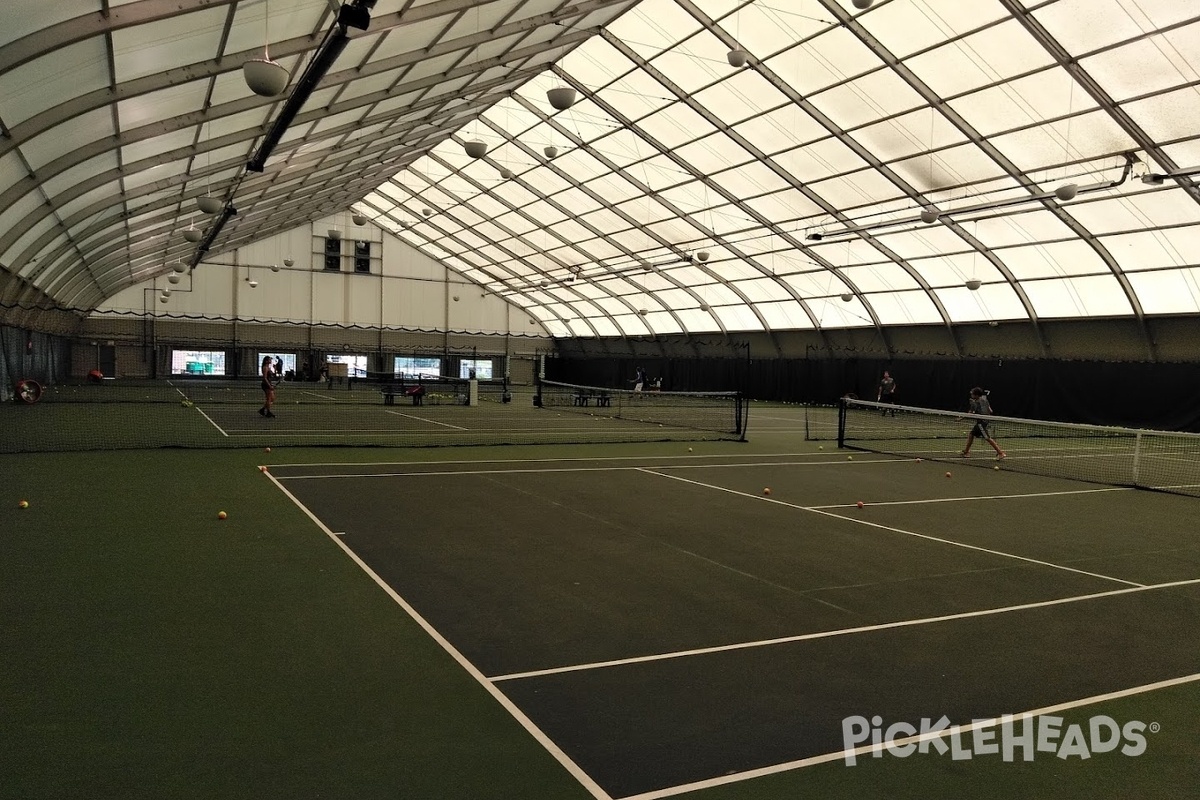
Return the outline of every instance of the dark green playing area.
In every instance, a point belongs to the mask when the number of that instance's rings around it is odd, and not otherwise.
[[[1194,498],[985,468],[839,450],[830,442],[805,442],[803,408],[765,405],[754,408],[752,441],[486,448],[166,451],[2,456],[7,496],[0,541],[5,669],[0,685],[6,756],[0,795],[15,797],[289,796],[554,798],[1039,797],[1182,797],[1200,783],[1195,753],[1200,705],[1200,554]],[[1147,725],[1144,753],[1061,756],[1054,745],[1027,761],[976,750],[971,723],[1028,713],[1064,718],[1056,744],[1100,715]],[[955,756],[947,733],[911,755],[859,751],[854,766],[846,764],[846,719],[919,724],[925,719],[968,727],[954,737]]]

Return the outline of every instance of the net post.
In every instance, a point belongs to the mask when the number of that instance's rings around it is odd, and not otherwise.
[[[739,391],[735,397],[735,408],[736,426],[735,430],[739,437],[738,441],[744,442],[747,441],[748,418],[749,410],[749,404],[743,393]]]
[[[837,445],[840,450],[845,447],[845,434],[847,411],[847,399],[843,397],[839,399],[838,410],[838,424]]]
[[[1140,461],[1143,439],[1140,431],[1135,434],[1135,441],[1132,468],[1132,485],[1136,487],[1140,486],[1139,473]]]

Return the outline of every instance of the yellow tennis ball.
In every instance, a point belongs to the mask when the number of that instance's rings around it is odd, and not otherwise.
[[[992,468],[996,471],[998,471],[1001,469],[999,465],[996,465]]]
[[[771,495],[771,488],[767,487],[763,489],[763,496],[767,496]]]
[[[225,520],[227,517],[227,513],[224,511],[219,511],[217,516],[219,520]]]
[[[847,458],[848,461],[852,461],[853,460],[853,456],[852,455],[848,455]]]
[[[19,500],[18,507],[22,509],[27,509],[29,506],[29,502],[26,500]]]
[[[818,449],[823,451],[823,445],[819,445],[818,448]]]

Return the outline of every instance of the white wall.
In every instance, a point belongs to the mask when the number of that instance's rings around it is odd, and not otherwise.
[[[189,315],[228,319],[359,325],[446,331],[548,335],[544,328],[518,307],[468,281],[372,223],[356,226],[348,213],[335,215],[209,259],[172,287],[166,274],[110,297],[96,312],[131,311],[175,316]],[[331,228],[342,232],[342,270],[336,273],[324,270],[324,241]],[[371,241],[372,253],[370,275],[353,272],[353,240]],[[168,303],[160,303],[157,296],[164,287],[173,290]],[[247,277],[258,282],[257,288],[250,288]],[[288,258],[295,260],[291,268],[283,264]]]

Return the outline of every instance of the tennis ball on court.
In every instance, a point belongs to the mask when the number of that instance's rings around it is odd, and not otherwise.
[[[224,511],[219,511],[217,516],[219,520],[225,520],[227,517],[227,513]]]
[[[823,451],[823,445],[819,445],[818,448],[818,449]]]
[[[999,465],[996,465],[992,468],[996,471],[998,471],[1001,469]]]
[[[848,461],[852,461],[853,460],[853,456],[852,455],[848,455],[847,458]]]
[[[864,503],[862,501],[858,501],[856,504],[857,508],[861,509],[862,508],[864,507]]]
[[[947,478],[951,478],[952,477],[952,473],[948,471],[945,474],[946,479]]]
[[[267,466],[263,465],[260,465],[259,468],[261,472],[267,472],[268,470]]]
[[[271,452],[271,448],[269,446],[264,448],[264,452],[269,453]]]
[[[689,453],[693,452],[693,448],[689,447],[688,450]]]
[[[917,463],[919,463],[923,462],[923,459],[918,457],[916,460]]]
[[[771,488],[767,487],[763,489],[763,495],[766,496],[770,496],[771,494]]]
[[[26,500],[20,500],[18,503],[18,507],[21,509],[27,509],[29,506],[29,502]]]

